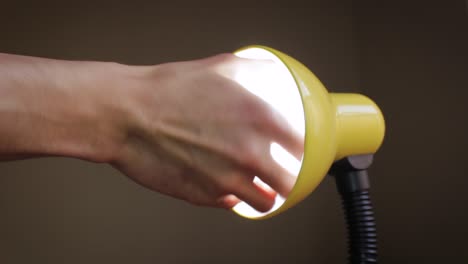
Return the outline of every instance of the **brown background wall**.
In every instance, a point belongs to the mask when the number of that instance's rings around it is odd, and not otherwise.
[[[258,43],[275,47],[297,58],[311,68],[331,91],[365,92],[382,106],[388,122],[388,136],[372,170],[373,191],[381,240],[382,263],[404,263],[408,257],[414,262],[439,263],[448,258],[453,260],[468,259],[465,250],[468,218],[466,213],[467,159],[462,151],[467,146],[464,116],[467,84],[467,17],[464,2],[444,4],[443,8],[427,5],[413,7],[393,1],[392,6],[380,7],[369,1],[354,3],[348,0],[316,0],[304,4],[288,1],[288,8],[271,3],[265,8],[261,2],[251,2],[245,7],[237,7],[232,3],[221,6],[199,2],[196,8],[180,4],[171,7],[158,1],[118,3],[47,4],[43,2],[3,5],[0,11],[0,52],[68,59],[109,60],[132,64],[153,64],[170,61],[193,59],[233,50],[245,45]],[[223,211],[195,207],[144,189],[130,181],[110,167],[65,158],[45,159],[0,163],[0,263],[319,263],[343,263],[346,253],[345,232],[339,203],[332,180],[328,179],[305,201],[284,214],[266,221],[248,221]]]
[[[357,32],[359,43],[360,80],[363,91],[377,101],[385,112],[388,129],[386,141],[372,169],[375,198],[381,238],[381,256],[385,263],[468,263],[467,239],[468,235],[468,198],[466,188],[468,184],[467,126],[468,72],[468,19],[466,1],[404,1],[396,0],[386,4],[378,4],[374,1],[360,1],[356,4]]]

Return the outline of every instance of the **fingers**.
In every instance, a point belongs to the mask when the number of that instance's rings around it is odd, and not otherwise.
[[[254,180],[252,183],[257,192],[258,192],[263,196],[267,197],[270,201],[274,201],[276,197],[277,193],[263,182],[259,182],[259,180]],[[228,194],[221,197],[217,200],[217,203],[220,208],[228,209],[229,210],[231,209],[239,203],[242,201],[236,196],[232,194]]]
[[[223,197],[225,205],[231,208],[241,200],[245,202],[251,206],[258,211],[263,212],[267,212],[273,207],[275,200],[276,193],[261,186],[253,182],[251,177],[248,177],[240,175],[238,179],[236,179],[236,184],[231,191],[236,197],[229,196]]]
[[[263,70],[270,69],[268,68],[275,65],[275,62],[273,60],[263,59],[257,59],[243,58],[235,56],[234,56],[220,64],[220,66],[222,66],[235,69],[237,70],[241,69],[248,72],[257,72]]]
[[[225,195],[217,199],[217,205],[221,208],[227,209],[229,210],[233,208],[236,205],[242,201],[234,195],[230,194],[229,195]]]
[[[296,181],[297,177],[287,170],[280,165],[272,159],[266,162],[262,169],[257,172],[257,176],[265,183],[267,184],[273,189],[284,197],[287,197],[294,186]]]
[[[257,189],[260,192],[264,195],[271,199],[275,199],[277,194],[277,192],[270,187],[270,186],[266,184],[261,180],[257,177],[255,177],[255,178],[253,181],[254,185]]]
[[[270,130],[271,135],[272,139],[281,145],[289,152],[298,160],[301,160],[304,150],[304,136],[293,128],[289,123],[279,112],[273,111]]]
[[[232,54],[222,54],[212,58],[214,63],[215,69],[218,73],[227,78],[234,80],[237,74],[241,71],[245,73],[258,74],[267,70],[271,67],[275,65],[274,60],[260,59],[254,59],[244,58],[238,57]]]

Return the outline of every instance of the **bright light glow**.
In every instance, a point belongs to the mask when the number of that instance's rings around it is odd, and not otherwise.
[[[260,60],[267,60],[261,66],[250,68],[251,67],[240,68],[236,70],[234,79],[245,88],[268,103],[282,115],[298,133],[304,137],[305,133],[305,120],[303,107],[301,97],[295,81],[293,77],[281,60],[272,53],[264,49],[258,48],[249,48],[235,53],[239,57]],[[277,142],[272,142],[270,146],[270,153],[275,161],[294,175],[297,176],[300,170],[302,163],[302,158],[300,162]],[[284,202],[286,198],[277,195],[275,199],[275,203],[273,207],[269,212],[263,213],[259,212],[244,202],[240,203],[233,208],[237,213],[250,218],[260,217],[269,213],[279,208]],[[265,184],[256,176],[254,182]]]

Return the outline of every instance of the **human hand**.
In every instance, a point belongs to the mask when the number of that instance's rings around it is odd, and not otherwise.
[[[295,133],[284,119],[266,103],[243,88],[231,78],[236,67],[259,67],[268,62],[256,61],[238,58],[230,54],[224,54],[200,60],[170,63],[149,67],[140,67],[136,78],[124,89],[131,114],[126,122],[128,131],[126,139],[112,162],[114,166],[136,182],[155,191],[199,205],[226,208],[231,208],[241,200],[246,202],[259,211],[267,211],[272,207],[276,193],[286,196],[295,184],[295,177],[277,163],[270,154],[270,144],[276,141],[300,160],[303,150],[303,138]],[[273,189],[263,187],[253,182],[256,175]]]

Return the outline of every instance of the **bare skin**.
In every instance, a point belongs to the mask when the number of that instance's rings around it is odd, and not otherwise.
[[[150,66],[133,66],[104,62],[54,60],[34,57],[0,54],[0,161],[48,156],[64,156],[102,163],[108,163],[136,182],[155,191],[198,205],[230,209],[241,200],[260,211],[267,211],[272,207],[276,193],[287,195],[294,184],[294,177],[273,160],[269,150],[271,142],[278,142],[298,158],[302,155],[303,145],[302,138],[293,132],[286,121],[267,104],[232,80],[232,74],[234,67],[256,67],[267,62],[261,62],[241,59],[229,54],[223,54],[199,60],[172,63]],[[274,189],[267,189],[251,182],[256,175]]]

